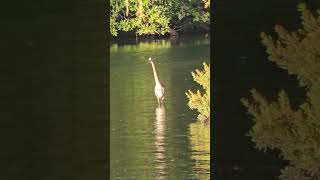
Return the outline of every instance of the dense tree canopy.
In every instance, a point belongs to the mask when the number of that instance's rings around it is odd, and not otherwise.
[[[110,32],[112,36],[117,36],[119,32],[133,32],[139,35],[143,35],[156,34],[163,35],[172,31],[181,31],[189,29],[209,30],[210,20],[209,8],[210,6],[210,1],[206,0],[111,0],[110,3],[111,8],[110,15]]]
[[[242,100],[248,111],[253,117],[255,123],[249,134],[259,149],[277,149],[281,151],[281,155],[284,159],[289,161],[289,165],[283,169],[280,179],[291,180],[316,180],[320,179],[320,92],[320,11],[318,11],[318,17],[316,17],[308,10],[303,3],[298,8],[302,15],[301,16],[303,28],[295,32],[289,32],[278,24],[275,29],[279,37],[276,41],[270,36],[262,33],[262,41],[266,48],[269,56],[269,60],[276,63],[280,67],[288,71],[289,74],[296,75],[300,86],[306,89],[306,95],[305,102],[300,104],[299,108],[293,108],[290,99],[284,91],[281,91],[278,96],[278,100],[274,102],[270,102],[263,96],[255,90],[252,91],[253,99],[251,102],[247,100]]]

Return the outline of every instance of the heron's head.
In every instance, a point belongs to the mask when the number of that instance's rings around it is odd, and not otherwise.
[[[148,60],[149,63],[153,62],[152,61],[151,57],[149,57]]]

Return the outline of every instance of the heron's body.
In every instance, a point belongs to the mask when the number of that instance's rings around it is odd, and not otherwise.
[[[151,63],[153,71],[155,82],[156,86],[155,84],[155,95],[157,99],[158,103],[158,104],[162,104],[164,99],[164,88],[161,84],[158,78],[154,63],[153,62],[151,59],[152,58],[149,58],[149,62]]]
[[[162,84],[156,84],[155,89],[155,94],[158,100],[158,104],[160,101],[162,105],[162,103],[164,98],[164,88],[160,85]]]

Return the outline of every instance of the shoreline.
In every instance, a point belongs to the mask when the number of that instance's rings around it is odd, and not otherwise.
[[[120,35],[116,36],[118,37],[111,36],[110,40],[110,44],[113,44],[126,42],[126,43],[130,42],[134,43],[143,42],[149,42],[157,40],[170,40],[175,41],[180,39],[181,38],[198,36],[202,36],[206,38],[210,38],[210,31],[206,32],[202,31],[204,32],[189,32],[181,33],[177,36],[170,36],[169,34],[161,35],[147,35],[137,36],[137,39],[135,35],[136,34],[128,33],[124,33]]]

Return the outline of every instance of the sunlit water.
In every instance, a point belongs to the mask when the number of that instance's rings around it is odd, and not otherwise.
[[[192,80],[191,71],[197,68],[202,68],[202,62],[209,62],[209,39],[194,37],[176,41],[162,40],[150,42],[143,42],[135,44],[112,44],[110,48],[110,69],[111,75],[110,79],[111,107],[110,111],[111,115],[111,131],[110,135],[111,147],[110,157],[111,161],[111,179],[136,179],[140,180],[149,179],[209,179],[210,173],[210,145],[209,128],[200,124],[195,123],[196,112],[188,110],[185,92],[189,89],[197,89],[201,87]],[[153,56],[159,78],[165,89],[165,93],[164,106],[158,106],[154,91],[155,84],[151,66],[148,62],[148,56]]]

